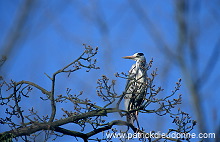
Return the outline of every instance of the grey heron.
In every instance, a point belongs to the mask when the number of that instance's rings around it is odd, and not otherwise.
[[[125,110],[128,111],[139,108],[144,101],[144,99],[146,95],[146,85],[147,81],[146,66],[146,60],[143,53],[135,53],[135,54],[131,56],[126,56],[122,58],[126,59],[130,59],[136,61],[136,63],[132,65],[131,70],[130,68],[127,82],[125,89],[125,98],[124,96],[125,104]],[[134,124],[135,119],[139,128],[139,125],[137,119],[138,111],[134,111],[127,114],[127,122],[131,123],[133,126]]]

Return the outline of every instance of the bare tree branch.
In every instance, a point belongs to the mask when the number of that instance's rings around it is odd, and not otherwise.
[[[99,141],[107,141],[113,139],[106,136],[94,139],[95,135],[102,133],[106,131],[114,133],[119,131],[112,127],[119,126],[126,126],[131,129],[134,133],[142,133],[142,135],[147,135],[148,133],[144,131],[144,128],[137,127],[131,123],[120,120],[108,120],[107,116],[111,113],[119,113],[121,117],[123,117],[130,113],[137,112],[145,114],[156,114],[161,117],[168,114],[176,125],[178,126],[177,129],[171,129],[167,132],[167,136],[170,132],[187,133],[191,131],[195,124],[190,118],[188,114],[179,109],[174,114],[173,109],[180,104],[182,99],[181,95],[176,95],[181,85],[181,78],[176,84],[173,91],[168,95],[162,98],[157,97],[163,91],[162,87],[156,87],[154,80],[157,75],[157,70],[151,71],[153,72],[148,75],[145,89],[146,97],[140,107],[126,111],[119,108],[124,97],[125,92],[119,96],[115,89],[116,80],[110,80],[107,76],[103,75],[102,78],[97,80],[97,93],[104,105],[101,106],[95,102],[93,102],[88,98],[82,100],[83,92],[73,95],[70,88],[66,88],[66,94],[55,95],[55,83],[57,74],[68,73],[68,77],[72,73],[84,67],[88,73],[92,69],[99,69],[96,65],[96,59],[92,58],[97,54],[98,48],[94,49],[90,46],[84,45],[85,51],[75,60],[54,73],[51,78],[48,74],[47,76],[51,82],[51,91],[46,90],[41,86],[29,81],[23,81],[7,83],[2,80],[0,86],[0,95],[1,105],[6,107],[5,111],[6,117],[0,118],[0,124],[7,124],[11,130],[0,133],[0,141],[6,140],[11,140],[14,138],[20,138],[25,141],[27,141],[31,138],[35,140],[38,135],[43,131],[45,134],[45,141],[49,139],[52,135],[56,137],[61,137],[65,135],[82,138],[86,142],[90,140]],[[33,108],[25,108],[22,104],[24,98],[29,98],[29,94],[33,89],[40,90],[43,95],[46,95],[46,100],[39,95],[40,101],[49,101],[51,104],[51,113],[49,117],[48,114],[44,116],[39,115],[38,111]],[[137,83],[140,79],[131,78],[125,73],[120,74],[116,73],[116,77],[123,79],[130,79]],[[80,131],[63,128],[61,127],[67,124],[70,124],[81,127]],[[62,107],[56,107],[63,103],[67,103],[73,105],[73,109],[70,110]],[[2,90],[5,86],[7,89],[4,93],[12,89],[13,93],[4,98]],[[151,69],[153,61],[152,59],[146,68],[144,68],[146,73]],[[179,141],[177,139],[166,137],[161,137],[160,139],[175,141]],[[56,111],[58,109],[62,111],[61,116],[57,116]],[[93,128],[88,132],[84,132],[87,127]],[[141,91],[134,89],[134,93],[141,93]],[[148,139],[141,137],[141,141],[145,141]],[[14,120],[19,120],[19,123],[15,122]],[[127,139],[125,136],[122,141]],[[128,133],[129,129],[127,131],[122,133]],[[111,107],[115,104],[115,107]]]

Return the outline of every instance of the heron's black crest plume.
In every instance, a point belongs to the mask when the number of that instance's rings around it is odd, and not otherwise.
[[[144,55],[143,53],[137,53],[137,55],[141,56],[145,56]]]

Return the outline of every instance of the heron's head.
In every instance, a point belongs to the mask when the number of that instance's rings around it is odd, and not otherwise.
[[[128,59],[129,59],[137,61],[145,61],[145,58],[143,53],[135,53],[135,54],[131,56],[126,56],[121,58]]]

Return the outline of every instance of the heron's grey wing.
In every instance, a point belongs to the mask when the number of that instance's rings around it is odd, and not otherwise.
[[[125,93],[126,93],[124,98],[125,102],[124,100],[125,107],[125,111],[126,109],[128,112],[129,109],[130,99],[132,96],[130,88],[129,90],[131,81],[132,80],[128,79],[126,85],[125,89]]]
[[[140,89],[139,94],[138,96],[137,94],[135,101],[136,99],[135,104],[135,106],[138,107],[140,107],[143,103],[145,99],[146,95],[147,83],[147,75],[146,68],[140,68],[140,72],[142,72],[141,77],[142,75],[140,82],[141,80],[141,83],[139,87],[139,91]]]
[[[126,93],[125,96],[125,103],[124,101],[125,105],[125,110],[129,110],[132,108],[129,107],[131,104],[130,100],[131,102],[132,92],[133,92],[131,88],[132,78],[134,78],[135,74],[134,73],[135,65],[134,63],[129,71],[129,75],[128,78],[129,78],[126,83],[125,92]]]

